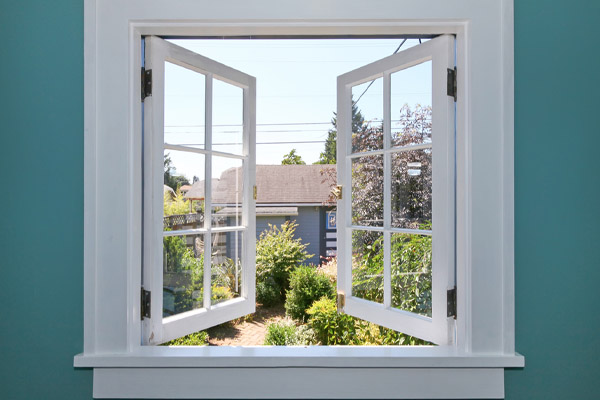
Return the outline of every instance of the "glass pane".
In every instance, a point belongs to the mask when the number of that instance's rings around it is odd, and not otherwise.
[[[391,141],[392,147],[397,147],[431,142],[432,114],[432,83],[431,60],[391,74]]]
[[[203,277],[204,255],[204,235],[172,236],[163,237],[163,317],[169,316],[203,307]]]
[[[422,149],[424,150],[404,151],[391,154],[392,167],[391,198],[392,227],[414,229],[431,229],[432,223],[432,149]]]
[[[366,226],[383,226],[383,189],[384,185],[383,176],[383,155],[368,156],[358,157],[352,160],[352,224]]]
[[[354,230],[352,233],[352,296],[380,303],[383,303],[383,271],[384,267],[383,254],[383,233],[381,232]]]
[[[215,79],[213,81],[213,124],[212,147],[215,151],[219,151],[224,152],[241,155],[243,154],[243,89]]]
[[[205,75],[174,64],[166,62],[165,67],[164,123],[164,143],[183,145],[200,148],[204,148],[205,140]]]
[[[242,205],[243,201],[242,182],[243,175],[242,170],[243,160],[224,157],[212,156],[212,165],[213,187],[211,199],[212,203],[212,227],[229,226],[242,226]]]
[[[391,233],[391,282],[392,286],[391,295],[391,303],[392,307],[430,317],[432,313],[432,237],[424,235],[403,234]]]
[[[164,151],[164,200],[163,204],[164,214],[164,230],[176,230],[202,228],[204,219],[204,194],[205,156],[201,154],[169,150]]]
[[[352,111],[352,153],[374,150],[379,150],[383,148],[383,78],[378,78],[373,81],[363,83],[352,88],[352,98],[353,102]]]
[[[241,296],[242,254],[243,233],[238,231],[230,232],[213,233],[212,236],[211,298],[211,304],[217,304]]]

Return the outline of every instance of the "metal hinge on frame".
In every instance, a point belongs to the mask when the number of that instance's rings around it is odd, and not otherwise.
[[[151,292],[146,290],[143,288],[141,288],[140,314],[141,320],[145,318],[151,318]]]
[[[457,312],[457,292],[456,287],[452,287],[454,288],[448,290],[447,293],[447,316],[448,318],[452,317],[456,320]]]
[[[256,200],[257,200],[257,187],[255,184],[253,187],[253,199]]]
[[[455,66],[454,69],[447,68],[447,95],[453,97],[455,102],[457,101],[457,70]]]
[[[152,95],[152,71],[151,69],[147,70],[143,67],[141,70],[141,97],[142,103],[145,99],[145,98]]]

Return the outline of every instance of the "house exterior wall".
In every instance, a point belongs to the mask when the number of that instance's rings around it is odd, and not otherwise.
[[[598,0],[548,0],[542,4],[537,0],[516,0],[515,5],[515,205],[516,349],[527,357],[526,368],[506,371],[506,399],[591,399],[597,397],[600,350],[597,285],[600,280],[598,253],[600,210],[599,158],[595,152],[600,146],[599,97],[591,88],[599,85],[600,56],[595,39],[600,35]],[[90,400],[92,396],[92,370],[73,368],[73,356],[83,350],[83,2],[68,0],[1,2],[0,27],[2,63],[0,109],[2,148],[1,166],[6,180],[4,196],[0,196],[3,213],[0,246],[0,303],[2,307],[0,358],[0,398],[13,400],[48,399]],[[29,195],[33,183],[44,199]]]
[[[303,243],[309,246],[305,249],[308,253],[314,255],[305,261],[306,264],[319,264],[320,250],[320,237],[322,230],[320,223],[320,207],[312,206],[306,207],[298,207],[298,216],[294,217],[290,217],[290,221],[295,219],[298,224],[295,234],[296,237],[301,238]]]

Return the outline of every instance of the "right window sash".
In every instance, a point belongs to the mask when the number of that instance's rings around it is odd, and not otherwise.
[[[343,187],[343,196],[338,201],[338,291],[344,300],[339,305],[344,313],[441,345],[455,343],[455,316],[449,316],[449,291],[455,287],[455,102],[448,90],[449,70],[455,71],[455,40],[453,36],[443,35],[352,71],[338,77],[337,122],[338,126],[337,159],[338,183]]]

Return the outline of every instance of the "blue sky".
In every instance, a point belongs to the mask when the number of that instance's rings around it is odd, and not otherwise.
[[[257,78],[257,164],[280,164],[284,155],[294,148],[306,163],[317,161],[327,135],[336,106],[336,82],[339,75],[392,54],[403,39],[255,40],[187,40],[172,40],[172,42],[246,73]],[[172,65],[167,70],[165,105],[165,135],[167,141],[190,144],[202,144],[204,117],[195,110],[203,109],[203,75]],[[240,132],[234,125],[241,123],[241,90],[230,85],[222,84],[214,87],[214,136],[215,150],[238,152],[241,148],[230,144],[239,142]],[[431,104],[431,79],[426,64],[398,74],[398,79],[392,78],[392,112],[395,104]],[[357,104],[367,119],[382,119],[382,85],[376,81]],[[202,155],[181,155],[171,152],[171,157],[178,173],[191,179],[193,175],[203,176]],[[234,160],[214,160],[213,177],[218,177],[221,171],[233,165]],[[402,50],[418,44],[418,40],[412,38],[402,46]],[[355,93],[362,93],[362,89],[355,88]]]

